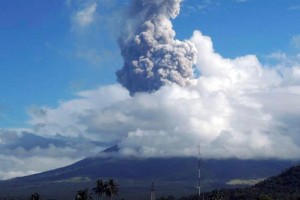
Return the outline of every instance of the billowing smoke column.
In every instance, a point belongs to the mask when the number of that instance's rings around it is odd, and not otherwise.
[[[124,61],[124,65],[122,69],[116,72],[119,82],[128,89],[131,95],[137,92],[152,92],[158,90],[161,86],[172,83],[176,83],[181,86],[185,86],[190,84],[193,77],[193,65],[195,61],[196,49],[192,43],[188,41],[183,41],[175,40],[175,32],[172,27],[171,18],[175,18],[179,13],[181,0],[133,0],[131,6],[128,23],[129,27],[123,35],[119,39],[119,44]]]

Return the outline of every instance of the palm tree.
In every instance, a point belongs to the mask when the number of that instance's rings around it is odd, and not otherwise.
[[[78,191],[76,197],[75,195],[75,200],[92,200],[92,198],[91,194],[89,194],[87,189],[83,189],[85,190],[80,190]]]
[[[93,190],[98,197],[99,198],[101,198],[105,196],[111,199],[113,199],[117,194],[118,196],[118,187],[115,181],[112,179],[109,180],[104,182],[102,181],[104,180],[100,179],[96,181],[96,186]]]
[[[31,195],[28,200],[39,200],[40,199],[40,195],[37,193],[35,193]]]
[[[105,193],[105,191],[107,187],[107,183],[104,183],[102,179],[100,179],[96,181],[96,187],[93,188],[93,190],[98,197],[99,198],[103,197]]]
[[[118,190],[119,190],[118,186],[114,180],[113,179],[109,179],[111,180],[108,180],[107,185],[107,187],[105,191],[106,196],[110,198],[111,199],[112,199],[116,196],[118,195]]]

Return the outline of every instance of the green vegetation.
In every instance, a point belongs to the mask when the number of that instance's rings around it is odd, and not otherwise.
[[[85,190],[79,190],[76,195],[75,198],[75,200],[92,200],[92,194],[89,194],[88,189],[83,189]]]
[[[156,200],[175,200],[176,198],[172,196],[167,196],[169,197],[161,197]]]
[[[31,195],[28,199],[29,200],[40,200],[40,195],[37,193],[35,193]]]
[[[95,185],[95,181],[100,177],[106,180],[111,177],[118,178],[118,183],[122,185],[122,191],[119,191],[123,198],[133,200],[147,199],[149,196],[149,184],[153,179],[161,189],[158,191],[158,195],[168,197],[170,194],[178,198],[182,196],[189,195],[195,190],[198,163],[198,159],[189,157],[165,158],[149,158],[145,159],[127,158],[112,157],[93,157],[84,159],[69,166],[37,174],[4,181],[0,181],[0,200],[7,198],[27,200],[30,193],[37,192],[42,196],[41,200],[55,199],[60,200],[73,199],[78,190],[86,188],[91,192]],[[247,180],[273,176],[283,170],[295,165],[295,161],[271,160],[249,160],[227,159],[224,160],[202,159],[202,191],[211,191],[215,189],[239,187],[246,185],[227,185],[226,183],[234,179]],[[92,199],[96,199],[95,193]]]
[[[108,187],[104,184],[102,179],[100,179],[96,181],[96,186],[97,187],[93,188],[93,190],[98,197],[99,198],[103,197],[105,193],[106,187]]]
[[[100,179],[96,181],[96,185],[93,189],[94,193],[99,199],[108,198],[108,199],[113,200],[118,194],[119,189],[117,183],[112,179],[106,180],[108,181],[102,181],[104,180]],[[85,189],[77,191],[77,194],[76,194],[74,199],[77,200],[92,200],[93,198],[93,193],[89,193],[89,191],[86,187]],[[41,198],[39,194],[38,193],[34,193],[27,199],[30,200],[40,200]],[[14,200],[16,200],[16,198],[11,198]],[[8,200],[7,198],[4,199]]]
[[[96,187],[93,188],[94,193],[96,194],[99,199],[101,199],[104,197],[106,197],[112,200],[116,196],[118,195],[118,186],[114,180],[112,179],[107,180],[109,181],[104,181],[101,179],[100,179],[96,181]],[[92,196],[93,194],[88,192],[88,189],[83,189],[85,190],[80,190],[78,191],[76,197],[75,195],[75,200],[92,200]]]
[[[269,178],[258,183],[250,187],[243,188],[229,189],[222,189],[214,190],[210,192],[202,193],[200,199],[211,200],[288,200],[300,200],[300,165],[291,168],[285,171],[279,175]],[[99,199],[107,199],[111,200],[115,199],[119,192],[119,188],[116,182],[112,179],[106,180],[98,179],[93,187],[94,181],[87,187],[92,188],[93,193],[89,193],[88,189],[79,190],[75,193],[76,189],[74,189],[72,195],[76,194],[75,199],[73,195],[72,197],[76,200],[92,200],[92,196]],[[33,193],[27,200],[38,200],[42,199],[44,200],[49,199],[49,197],[45,198],[41,197],[38,193]],[[179,200],[199,200],[199,195],[193,195],[180,198],[177,198]],[[166,193],[162,194],[162,191],[160,191],[160,195],[167,195],[166,197],[161,197],[157,200],[175,200],[176,198],[167,194],[171,193]],[[26,198],[18,198],[10,197],[0,199],[11,200],[21,199],[23,200]],[[128,190],[130,192],[135,190],[132,188],[126,188],[126,184],[124,184],[123,192]],[[244,182],[244,180],[234,180],[238,183]],[[78,184],[77,188],[86,187]],[[126,198],[127,199],[142,199],[137,197],[133,198]],[[68,199],[66,198],[58,198],[61,199]]]
[[[300,200],[300,166],[296,166],[287,170],[278,176],[272,177],[261,182],[251,187],[245,188],[233,189],[229,189],[215,190],[211,192],[202,194],[202,198],[210,200],[270,200]],[[194,196],[184,197],[179,200],[199,200],[199,195],[192,195]]]
[[[96,186],[93,190],[98,197],[99,198],[101,198],[105,196],[111,199],[118,195],[118,187],[114,180],[112,179],[109,180],[104,182],[102,181],[104,180],[100,179],[96,181]]]

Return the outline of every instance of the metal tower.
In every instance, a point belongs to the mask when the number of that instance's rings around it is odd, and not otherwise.
[[[156,200],[156,196],[154,186],[154,182],[152,182],[151,189],[151,194],[150,192],[151,199],[149,200]]]
[[[199,200],[201,199],[201,148],[200,144],[197,146],[198,150],[198,187],[197,185],[198,190]]]

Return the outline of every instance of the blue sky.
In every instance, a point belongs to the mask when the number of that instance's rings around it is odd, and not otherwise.
[[[79,28],[74,27],[72,17],[78,6],[70,6],[64,1],[13,0],[11,1],[0,1],[0,58],[1,62],[0,67],[0,89],[2,93],[0,101],[1,116],[0,127],[24,127],[28,118],[25,110],[34,105],[41,105],[56,106],[59,101],[71,98],[74,93],[83,89],[94,88],[100,85],[116,82],[114,72],[123,65],[115,39],[108,28],[99,28],[100,23],[93,23],[87,27]],[[255,54],[261,58],[273,52],[281,51],[293,54],[299,50],[291,44],[292,37],[300,34],[300,2],[296,0],[255,0],[241,1],[227,0],[223,1],[217,0],[186,0],[183,4],[181,15],[173,21],[178,39],[186,39],[191,37],[193,30],[197,29],[212,37],[216,51],[227,57],[234,57],[249,54]],[[97,8],[99,19],[102,13],[106,16],[109,11],[122,6],[116,5],[103,7],[100,2]],[[93,62],[84,55],[80,56],[80,51],[89,51],[98,58]]]
[[[240,55],[251,54],[262,55],[267,54],[273,51],[290,51],[289,41],[293,35],[299,34],[300,30],[298,18],[300,13],[299,10],[299,1],[295,0],[287,1],[274,0],[276,1],[266,0],[231,1],[228,0],[224,1],[208,1],[209,3],[203,3],[199,6],[204,10],[196,11],[187,16],[189,23],[184,23],[185,17],[178,18],[178,28],[174,28],[179,31],[178,34],[180,34],[180,25],[186,24],[186,29],[192,30],[195,29],[200,29],[203,33],[212,37],[214,41],[214,45],[216,50],[225,56],[234,57]],[[195,4],[201,1],[189,1]],[[188,5],[189,0],[185,1]]]
[[[64,1],[20,1],[0,1],[1,11],[0,18],[1,34],[0,38],[1,42],[0,53],[1,51],[1,85],[2,97],[0,101],[1,107],[4,112],[1,121],[1,127],[18,127],[26,125],[26,109],[33,105],[56,105],[60,99],[67,99],[83,85],[87,87],[94,87],[99,84],[113,82],[113,70],[106,74],[108,67],[101,66],[98,64],[92,65],[76,56],[77,46],[86,46],[92,44],[93,41],[89,41],[84,37],[88,37],[86,31],[78,36],[76,31],[72,30],[71,18],[72,10],[68,7]],[[86,48],[93,48],[92,45]]]
[[[234,158],[251,159],[260,158],[299,159],[300,151],[300,106],[300,1],[293,0],[186,0],[181,3],[181,11],[177,18],[170,21],[170,13],[177,13],[180,1],[138,0],[147,4],[139,10],[130,10],[138,13],[141,19],[133,19],[126,15],[129,5],[128,0],[59,0],[55,1],[43,0],[0,0],[0,164],[0,179],[4,179],[31,174],[67,165],[86,157],[96,155],[104,149],[114,145],[119,145],[121,156],[153,157],[174,156],[197,156],[193,148],[201,142],[203,156],[207,158]],[[142,64],[161,64],[172,72],[175,78],[179,74],[179,79],[170,79],[171,83],[163,85],[153,93],[141,92],[130,96],[128,91],[117,82],[115,72],[123,67],[123,59],[120,54],[117,39],[121,32],[130,38],[141,38],[140,29],[146,31],[151,45],[145,60],[141,51]],[[129,40],[137,43],[126,43],[125,48],[129,49],[127,56],[131,59],[140,54],[131,55],[131,47],[144,50],[137,40]],[[194,72],[190,70],[192,76],[184,77],[175,66],[179,66],[188,71],[193,65]],[[153,26],[157,32],[142,28],[146,22]],[[175,41],[172,35],[171,23],[179,41]],[[166,43],[156,43],[158,38],[165,38]],[[155,20],[147,21],[148,13]],[[153,12],[146,12],[149,5]],[[169,10],[163,8],[172,5]],[[135,30],[133,36],[129,30]],[[31,164],[39,162],[39,166]]]

